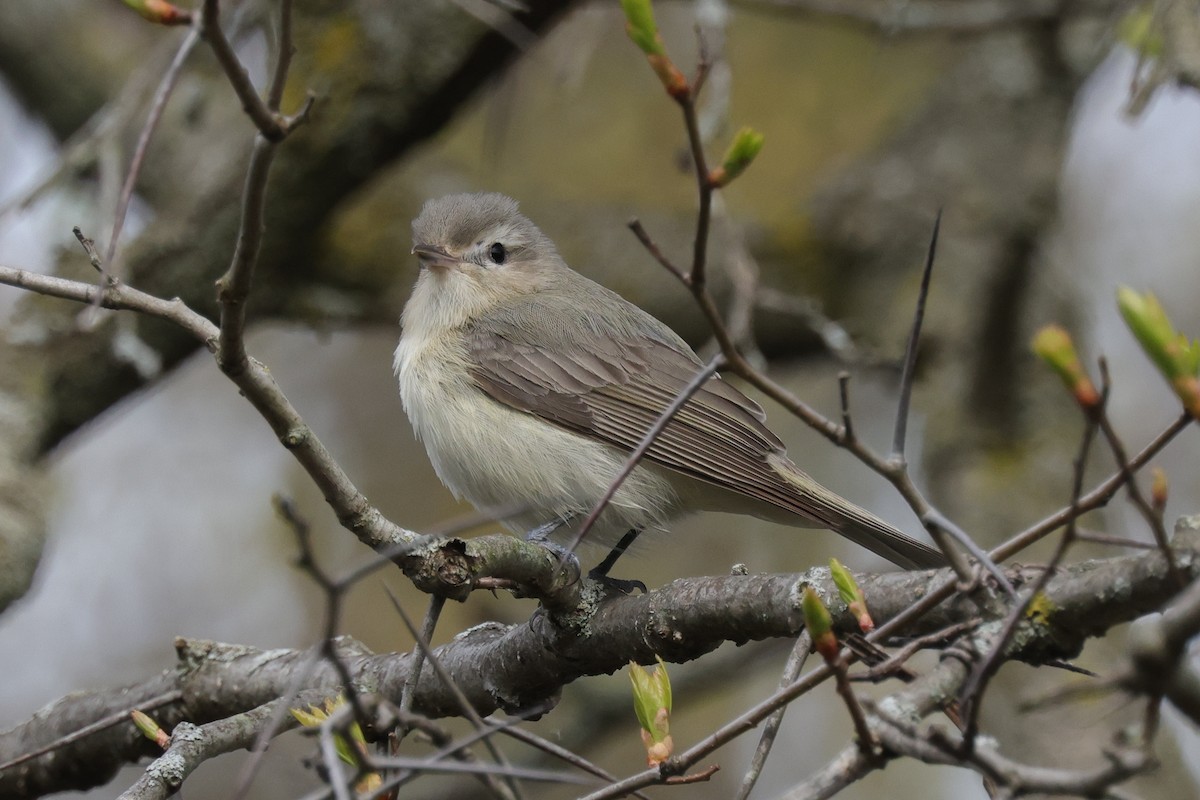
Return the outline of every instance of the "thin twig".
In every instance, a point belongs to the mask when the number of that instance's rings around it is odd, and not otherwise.
[[[1126,478],[1126,489],[1130,499],[1146,521],[1152,531],[1155,542],[1167,561],[1168,569],[1173,580],[1182,588],[1186,583],[1171,551],[1161,512],[1155,509],[1142,493],[1136,477],[1129,468],[1126,450],[1105,409],[1101,407],[1100,428],[1108,443],[1118,467]]]
[[[847,646],[869,667],[864,673],[851,676],[851,680],[858,681],[878,682],[892,676],[906,683],[915,680],[917,675],[903,665],[918,652],[946,642],[961,634],[978,626],[978,619],[950,625],[944,629],[913,639],[890,655],[872,643],[864,639],[846,638]]]
[[[295,562],[323,591],[326,599],[320,649],[322,657],[331,664],[339,676],[342,686],[342,692],[357,721],[365,727],[371,722],[357,686],[348,667],[339,654],[336,641],[340,624],[343,601],[349,585],[337,580],[327,573],[320,564],[312,545],[311,526],[301,515],[289,499],[276,494],[273,499],[277,514],[293,530],[300,552]]]
[[[770,714],[765,721],[756,748],[738,791],[735,800],[746,800],[755,787],[776,740],[787,706],[783,705]],[[812,648],[812,639],[806,628],[799,635],[790,652],[777,688],[782,689],[795,681],[803,669]]]
[[[114,258],[132,197],[152,136],[158,125],[188,57],[200,39],[199,24],[193,24],[184,39],[155,91],[146,120],[141,129],[119,198],[101,272],[102,280],[108,276],[106,270],[113,269]]]
[[[237,57],[220,26],[218,0],[204,0],[201,17],[201,31],[217,59],[239,99],[245,112],[264,138],[272,142],[282,141],[287,135],[288,129],[277,114],[264,102],[255,89],[246,70]]]
[[[420,536],[400,527],[383,516],[358,489],[281,391],[270,371],[255,359],[249,359],[249,369],[231,379],[256,409],[268,422],[279,439],[298,461],[316,484],[344,527],[377,552],[399,547],[403,555]],[[165,300],[135,289],[115,280],[103,289],[89,283],[36,273],[0,265],[0,283],[89,305],[97,293],[101,294],[100,307],[135,311],[173,322],[211,351],[215,351],[219,330],[211,321],[196,312],[179,299]]]
[[[907,476],[906,435],[924,315],[930,290],[933,267],[935,263],[942,213],[939,208],[932,229],[904,359],[893,436],[892,452],[887,460],[890,470],[895,477],[894,484],[902,480],[915,490]],[[970,583],[968,567],[951,545],[950,539],[956,540],[972,553],[1009,593],[1014,593],[1002,572],[971,539],[968,534],[952,522],[922,497],[920,504],[923,508],[912,506],[919,514],[926,529],[965,585]]]
[[[522,728],[512,725],[498,723],[489,718],[484,721],[494,726],[497,732],[515,739],[606,781],[612,782],[617,779],[613,774],[570,750]],[[632,795],[643,800],[650,800],[645,794],[636,790]]]
[[[934,266],[942,213],[939,208],[932,229],[911,328],[907,342],[899,393],[898,403],[893,436],[891,459],[903,464],[906,459],[905,453],[907,424],[912,393],[915,381],[915,371],[925,310],[931,284],[932,271]]]
[[[997,582],[1002,589],[1011,597],[1015,599],[1016,593],[1004,572],[972,538],[959,526],[935,508],[931,508],[922,518],[923,526],[941,542],[936,533],[944,533],[963,547]]]
[[[665,268],[683,283],[687,283],[687,275],[664,255],[662,251],[645,230],[639,219],[633,218],[626,224],[629,228],[653,257]]]
[[[838,374],[839,396],[842,421],[842,441],[846,443],[853,442],[855,437],[850,409],[849,396],[849,385],[851,378],[851,374],[843,370]]]
[[[565,565],[566,558],[575,550],[623,484],[675,416],[683,407],[724,364],[724,358],[720,353],[710,359],[706,366],[695,374],[691,380],[662,412],[654,423],[643,436],[637,447],[628,456],[622,468],[609,485],[605,493],[593,508],[567,547],[560,564],[560,568]]]
[[[318,736],[324,769],[327,773],[326,780],[332,791],[336,800],[353,800],[348,786],[349,780],[346,776],[342,762],[336,751],[332,720],[327,719],[320,724]]]
[[[182,699],[183,695],[181,690],[171,690],[129,708],[117,711],[92,723],[4,762],[0,763],[0,772],[4,771],[41,756],[74,743],[94,734],[129,721],[131,710],[150,711]]]
[[[553,704],[544,703],[532,706],[519,716],[513,716],[501,722],[488,718],[484,720],[488,727],[478,728],[459,738],[453,738],[444,730],[434,725],[432,721],[422,716],[395,709],[400,725],[423,731],[439,749],[428,757],[427,762],[436,763],[448,758],[452,758],[464,763],[480,764],[470,749],[471,745],[497,734],[504,734],[516,729],[517,724],[526,721],[526,717],[538,717],[548,712]],[[372,797],[388,797],[396,790],[421,776],[421,768],[400,766],[401,772],[386,781],[373,793]],[[383,766],[390,766],[394,755],[385,759]]]
[[[430,758],[410,758],[395,756],[377,759],[377,765],[382,768],[403,770],[413,773],[441,773],[453,775],[460,774],[492,779],[501,778],[511,781],[522,780],[582,785],[595,784],[593,779],[564,772],[553,772],[525,767],[458,761],[437,761]],[[390,789],[395,787],[396,781],[388,781],[377,791],[365,797],[370,798],[381,797]]]
[[[1083,542],[1088,542],[1105,545],[1141,549],[1154,549],[1158,547],[1157,543],[1147,542],[1123,537],[1091,532],[1077,531],[1076,540]]]
[[[400,707],[403,712],[412,712],[414,692],[422,671],[425,659],[424,651],[418,644],[414,644],[411,660],[410,672],[402,692]],[[430,600],[420,632],[421,639],[426,642],[432,641],[433,635],[445,603],[444,597],[437,595],[432,595]],[[398,739],[402,739],[407,730],[402,730],[398,735]]]
[[[454,698],[464,716],[479,731],[489,730],[487,725],[453,678],[433,652],[429,643],[415,626],[396,596],[385,587],[388,597],[410,634],[439,679]],[[489,775],[488,786],[493,792],[502,797],[520,798],[523,796],[518,784],[511,778],[503,784],[491,780]],[[502,751],[498,749],[490,736],[482,736],[481,740],[497,763],[507,770],[512,768]]]
[[[280,0],[280,13],[278,50],[271,83],[268,91],[266,103],[268,109],[277,115],[279,111],[286,85],[291,63],[295,50],[292,37],[292,0]]]
[[[1059,510],[1015,535],[1005,542],[991,550],[989,554],[993,559],[1000,561],[1009,558],[1040,540],[1055,530],[1088,512],[1105,506],[1124,484],[1124,471],[1119,471],[1102,482],[1080,498],[1079,502]],[[1184,412],[1162,431],[1139,452],[1128,461],[1130,470],[1135,472],[1160,452],[1180,433],[1191,425],[1194,421],[1188,412]]]
[[[842,699],[852,720],[855,732],[855,737],[860,752],[864,758],[870,761],[878,759],[879,755],[876,738],[872,732],[864,710],[856,695],[848,678],[848,665],[841,659],[836,659],[833,664],[836,689],[837,693]]]
[[[715,188],[710,181],[695,106],[695,94],[690,92],[685,99],[680,100],[692,153],[698,188],[699,202],[691,268],[688,274],[688,282],[694,291],[706,286],[706,264],[709,228],[711,220],[712,196]],[[694,84],[700,83],[707,70],[703,68],[703,60]]]
[[[1078,514],[1071,517],[1050,562],[1022,598],[1010,611],[992,649],[976,663],[960,692],[959,700],[964,710],[963,745],[968,752],[974,749],[977,734],[984,690],[1002,662],[1006,650],[1032,602],[1043,590],[1074,541]],[[1081,498],[1088,456],[1108,397],[1108,385],[1106,380],[1102,393],[1100,409],[1096,414],[1088,414],[1075,463],[1071,493],[1070,508],[1077,509]]]
[[[263,236],[267,181],[276,150],[275,143],[260,134],[256,136],[247,172],[242,202],[241,220],[234,254],[228,270],[217,282],[218,297],[221,313],[220,333],[217,360],[223,371],[232,376],[244,370],[248,362],[244,339],[246,319],[246,305]]]

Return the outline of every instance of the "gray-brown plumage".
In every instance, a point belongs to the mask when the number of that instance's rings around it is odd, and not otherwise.
[[[689,347],[665,325],[610,291],[569,269],[543,234],[518,212],[515,201],[498,194],[454,195],[427,203],[414,225],[414,242],[423,268],[405,313],[395,364],[406,409],[441,479],[457,494],[481,506],[526,504],[530,510],[513,521],[514,529],[527,530],[557,519],[579,524],[602,495],[632,449],[703,365]],[[733,511],[802,527],[827,527],[907,568],[942,564],[941,556],[816,483],[787,459],[782,442],[766,426],[762,408],[719,377],[714,377],[673,417],[592,531],[610,544],[628,529],[652,527],[692,510]]]

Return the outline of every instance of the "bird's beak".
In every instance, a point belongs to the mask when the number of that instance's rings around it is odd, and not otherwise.
[[[444,249],[433,245],[417,244],[412,248],[412,253],[417,255],[421,268],[449,268],[457,264],[459,260]]]

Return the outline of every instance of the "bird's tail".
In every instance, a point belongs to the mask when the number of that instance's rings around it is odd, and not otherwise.
[[[863,509],[847,504],[849,508],[842,507],[841,511],[844,516],[842,523],[831,528],[841,535],[898,565],[907,569],[922,569],[942,567],[947,565],[945,557],[941,552],[909,537]]]
[[[776,470],[797,492],[791,511],[813,524],[829,528],[857,544],[906,569],[922,569],[946,566],[946,559],[941,552],[913,539],[872,514],[822,486],[786,459],[779,459],[774,465]]]

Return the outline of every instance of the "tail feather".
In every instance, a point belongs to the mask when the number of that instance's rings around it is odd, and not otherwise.
[[[940,551],[916,541],[856,506],[854,510],[862,513],[851,516],[847,514],[841,526],[833,528],[837,533],[906,569],[925,569],[946,566],[946,559]]]
[[[808,523],[827,527],[857,544],[906,569],[922,569],[946,566],[946,559],[941,552],[913,539],[872,514],[822,486],[789,461],[781,458],[775,461],[776,471],[797,493],[789,509]]]

